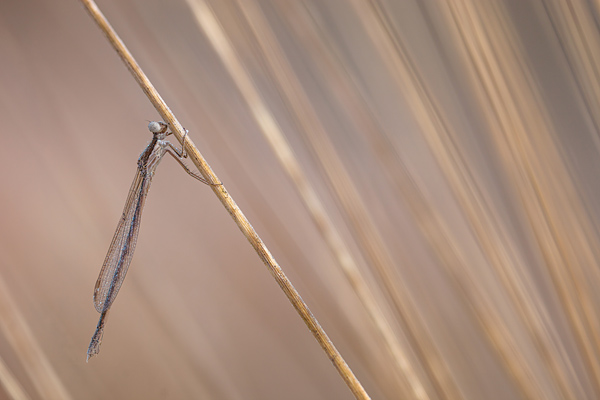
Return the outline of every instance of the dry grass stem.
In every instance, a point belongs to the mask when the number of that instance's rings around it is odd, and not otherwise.
[[[393,361],[392,367],[396,370],[398,379],[404,382],[403,388],[410,387],[415,398],[423,399],[428,397],[411,363],[378,305],[340,233],[329,217],[314,188],[305,175],[288,142],[265,102],[261,97],[248,72],[244,67],[224,32],[212,19],[208,19],[200,12],[196,11],[197,20],[239,89],[263,134],[274,151],[283,167],[294,183],[302,199],[343,271],[368,313],[388,348]],[[265,25],[258,11],[251,2],[237,2],[250,24],[261,31],[257,33],[259,45],[273,43],[272,35],[267,36]],[[195,11],[197,2],[191,1],[189,6]],[[271,68],[277,70],[281,64]],[[263,28],[255,27],[258,23]],[[268,48],[273,51],[274,46]]]
[[[290,301],[336,368],[356,398],[363,399],[369,399],[368,395],[333,344],[325,332],[302,299],[242,212],[228,193],[223,184],[211,186],[215,193],[269,270]],[[181,142],[184,130],[175,117],[124,45],[94,2],[90,0],[81,0],[91,15],[105,34],[112,45],[128,67],[165,122],[169,123],[177,139]],[[202,1],[194,2],[192,8],[196,17],[202,21],[201,25],[215,36],[220,36],[218,23],[208,6]],[[188,136],[185,146],[191,159],[206,180],[219,184],[220,181],[211,169]]]
[[[265,65],[283,95],[284,101],[294,116],[300,132],[305,135],[328,177],[328,183],[335,193],[352,227],[352,231],[371,266],[375,269],[385,292],[392,298],[404,331],[412,348],[421,355],[420,359],[429,377],[425,378],[416,371],[411,360],[390,331],[389,324],[379,309],[349,252],[331,221],[326,215],[314,190],[302,172],[285,137],[271,116],[272,124],[262,126],[261,130],[295,184],[303,200],[343,268],[346,274],[384,339],[394,358],[394,366],[408,386],[415,399],[429,399],[434,392],[436,397],[443,398],[444,391],[437,382],[448,379],[437,376],[441,370],[433,371],[430,363],[444,365],[422,323],[407,289],[394,272],[395,264],[367,210],[352,179],[345,168],[301,85],[258,6],[254,3],[238,1],[238,5],[251,28]],[[242,90],[249,104],[263,103],[248,74],[238,60],[230,58],[226,64],[238,85]],[[212,41],[219,46],[228,46],[227,53],[234,54],[233,49],[223,41]]]

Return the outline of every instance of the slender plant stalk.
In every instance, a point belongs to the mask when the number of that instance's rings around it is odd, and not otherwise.
[[[356,294],[363,305],[393,362],[389,369],[395,372],[396,377],[397,391],[408,394],[418,400],[426,400],[430,399],[421,377],[415,369],[408,350],[403,348],[366,280],[350,251],[347,244],[326,211],[313,185],[307,177],[282,130],[236,51],[232,42],[218,22],[217,17],[204,0],[186,0],[198,24],[220,58],[223,65],[235,83],[263,135],[292,182],[316,225]],[[264,58],[265,67],[283,93],[287,92],[284,86],[294,85],[295,93],[289,94],[284,102],[290,105],[289,109],[298,112],[296,105],[300,102],[307,108],[308,97],[300,94],[299,83],[291,71],[290,67],[283,57],[273,33],[267,27],[267,23],[255,2],[244,0],[238,0],[237,5],[256,38],[257,48],[255,56]],[[304,130],[312,132],[322,140],[327,136],[315,117],[311,119],[316,123]],[[329,152],[323,157],[329,160],[338,159],[332,146],[327,142]],[[286,7],[298,22],[300,11]],[[337,178],[345,174],[340,172],[333,175]],[[307,120],[311,117],[298,117],[298,120]],[[366,258],[370,263],[374,264],[371,259]],[[304,30],[302,35],[308,34]]]
[[[371,399],[362,386],[292,284],[260,238],[257,233],[222,184],[217,185],[211,185],[212,189],[257,253],[325,352],[357,399]],[[81,0],[85,7],[107,37],[113,47],[127,66],[142,89],[163,119],[169,124],[176,138],[181,142],[185,131],[181,125],[128,50],[97,6],[93,0]],[[220,181],[188,136],[182,145],[185,146],[190,158],[205,179],[214,183],[219,183]]]

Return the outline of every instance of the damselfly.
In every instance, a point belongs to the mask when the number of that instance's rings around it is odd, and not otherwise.
[[[187,157],[185,150],[185,142],[187,131],[183,139],[184,146],[180,150],[164,139],[171,134],[166,123],[162,122],[149,122],[148,129],[154,134],[151,141],[139,157],[136,175],[130,189],[122,215],[111,243],[95,286],[93,298],[96,310],[101,313],[98,324],[87,351],[87,360],[94,355],[98,354],[102,338],[108,312],[122,284],[133,256],[139,231],[141,216],[147,194],[154,174],[158,165],[166,153],[170,154],[185,170],[189,175],[206,184],[212,184],[201,176],[191,171],[182,160]]]

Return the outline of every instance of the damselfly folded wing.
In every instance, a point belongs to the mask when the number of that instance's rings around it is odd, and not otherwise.
[[[106,256],[94,289],[94,306],[98,312],[109,309],[117,295],[125,277],[133,256],[139,231],[141,215],[153,174],[148,171],[142,171],[138,168],[135,178],[130,189],[122,215]]]

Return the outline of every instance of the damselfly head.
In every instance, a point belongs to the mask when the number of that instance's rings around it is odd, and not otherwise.
[[[163,133],[168,129],[168,125],[163,122],[159,122],[153,121],[148,124],[148,129],[153,133]]]

